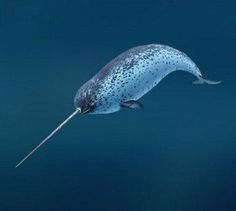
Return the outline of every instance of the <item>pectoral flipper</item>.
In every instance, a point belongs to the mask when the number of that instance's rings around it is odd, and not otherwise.
[[[142,104],[137,101],[131,100],[129,101],[123,102],[121,103],[121,107],[132,109],[136,109],[137,110],[142,108],[143,107]]]

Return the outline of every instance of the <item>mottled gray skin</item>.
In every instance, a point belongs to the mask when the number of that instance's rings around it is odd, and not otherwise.
[[[119,111],[123,102],[134,100],[136,101],[148,92],[162,80],[166,76],[172,72],[178,70],[187,71],[200,79],[201,73],[195,63],[185,54],[175,49],[168,46],[155,44],[148,45],[140,46],[131,49],[121,54],[110,62],[104,67],[91,79],[82,86],[78,91],[75,97],[74,101],[76,109],[80,107],[83,113],[101,114]]]

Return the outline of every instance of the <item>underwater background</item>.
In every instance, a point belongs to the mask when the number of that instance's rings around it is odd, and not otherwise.
[[[31,210],[135,211],[235,211],[236,207],[236,75],[235,69],[236,53],[236,1],[142,0],[99,0],[95,1],[81,0],[46,0],[34,1],[0,0],[0,7],[0,145],[0,211]],[[74,110],[73,99],[78,88],[114,57],[131,47],[150,43],[167,44],[188,54],[199,67],[206,78],[213,80],[222,80],[222,84],[215,86],[204,85],[198,86],[190,84],[195,78],[191,75],[181,71],[171,74],[140,100],[145,107],[140,111],[126,110],[107,115],[79,115],[69,123],[47,144],[21,166],[15,170],[16,163],[32,149]]]

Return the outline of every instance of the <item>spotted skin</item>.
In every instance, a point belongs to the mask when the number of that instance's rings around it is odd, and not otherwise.
[[[121,54],[112,60],[104,67],[90,80],[83,85],[78,91],[74,100],[76,108],[81,107],[85,114],[86,109],[89,113],[98,114],[102,114],[115,112],[120,110],[122,102],[137,100],[147,93],[155,86],[166,76],[172,72],[178,70],[186,71],[199,78],[201,77],[201,73],[196,65],[187,55],[180,51],[168,46],[155,44],[151,44],[149,45],[139,46],[131,49]]]

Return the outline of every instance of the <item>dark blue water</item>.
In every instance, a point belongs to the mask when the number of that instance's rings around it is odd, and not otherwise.
[[[100,0],[95,1],[77,0],[2,1],[0,3],[0,130],[0,210],[57,210],[141,211],[209,211],[236,210],[236,126],[235,122],[236,116],[236,75],[235,71],[236,47],[236,18],[234,1],[228,1],[126,0]],[[74,110],[73,98],[78,88],[110,60],[123,51],[135,46],[150,43],[167,44],[185,52],[197,63],[206,78],[224,81],[220,86],[195,86],[190,83],[196,78],[184,72],[176,72],[166,78],[154,89],[140,100],[145,108],[140,111],[125,110],[109,115],[85,115],[74,119],[46,145],[18,169],[14,168],[15,164],[65,118]]]

